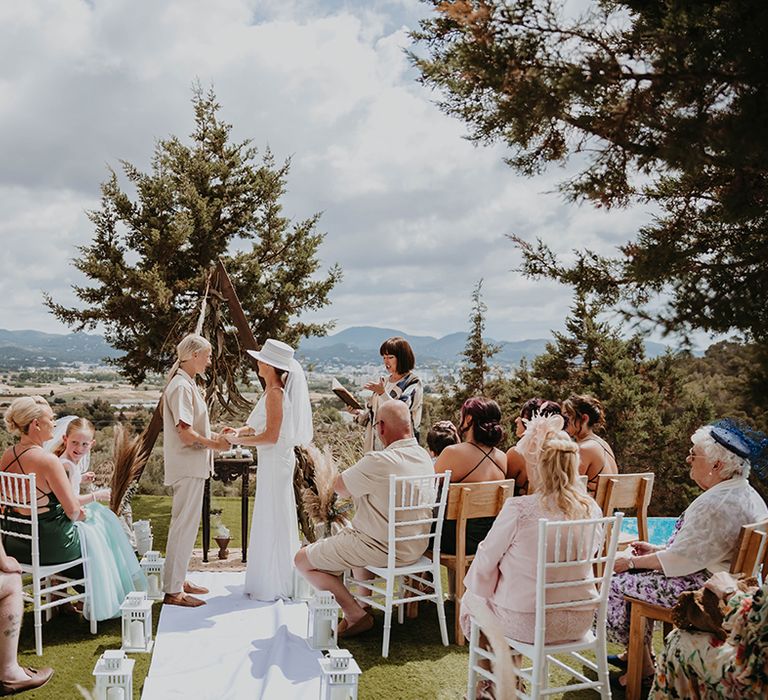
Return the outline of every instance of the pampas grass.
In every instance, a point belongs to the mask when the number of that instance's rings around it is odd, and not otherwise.
[[[327,536],[344,525],[346,521],[346,515],[352,507],[349,503],[341,503],[334,489],[335,481],[340,472],[330,447],[326,445],[322,450],[312,444],[303,448],[306,466],[311,467],[311,475],[305,480],[309,483],[301,490],[301,501],[304,512],[313,526],[315,538],[322,532]]]
[[[121,515],[125,498],[130,488],[140,476],[148,457],[143,450],[143,443],[140,435],[135,435],[119,423],[114,426],[113,449],[112,459],[114,466],[111,479],[110,509],[117,515]]]

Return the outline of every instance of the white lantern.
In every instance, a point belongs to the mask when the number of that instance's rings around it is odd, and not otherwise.
[[[324,650],[337,648],[337,636],[338,616],[340,607],[337,603],[333,594],[326,591],[322,591],[315,594],[309,602],[307,641],[311,648]]]
[[[147,579],[148,584],[147,597],[151,600],[161,600],[164,596],[162,589],[162,584],[164,572],[164,565],[165,559],[161,557],[159,552],[155,551],[148,551],[141,559],[140,565]]]
[[[121,650],[106,650],[99,659],[93,671],[95,678],[95,700],[132,700],[133,696],[132,677],[135,660],[126,657],[125,652]]]
[[[298,569],[294,568],[293,573],[293,592],[292,599],[295,601],[307,602],[314,596],[314,589],[307,579],[302,576]]]
[[[143,557],[148,551],[152,550],[153,538],[150,521],[148,520],[140,520],[133,523],[133,527],[136,541],[136,548],[139,555]]]
[[[358,692],[358,680],[362,671],[347,649],[330,649],[325,657],[318,659],[322,672],[320,692],[320,700],[357,700]]]
[[[120,608],[122,613],[122,649],[129,652],[150,652],[153,646],[152,629],[152,601],[148,600],[146,592],[133,592],[128,593]]]

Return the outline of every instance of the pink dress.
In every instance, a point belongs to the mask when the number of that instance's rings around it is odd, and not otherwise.
[[[464,581],[467,590],[462,600],[461,623],[465,636],[469,637],[471,611],[486,602],[505,636],[527,643],[533,643],[535,624],[536,573],[538,538],[538,520],[543,517],[552,520],[565,520],[563,512],[546,510],[540,496],[535,494],[508,499],[485,540],[481,544]],[[553,643],[579,639],[590,629],[593,620],[594,606],[588,606],[583,609],[554,611],[548,614],[546,625],[546,642]],[[593,584],[585,584],[583,589],[569,587],[562,591],[563,600],[584,599],[596,594]],[[593,502],[589,517],[602,517],[598,506]],[[591,573],[585,570],[585,577]]]

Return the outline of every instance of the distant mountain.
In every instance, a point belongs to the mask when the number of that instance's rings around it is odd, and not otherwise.
[[[306,360],[318,364],[362,365],[380,363],[379,347],[388,337],[402,336],[411,344],[420,366],[454,364],[459,360],[467,340],[467,333],[457,332],[438,338],[430,336],[410,335],[396,329],[363,326],[350,328],[332,335],[305,339],[301,343],[297,353]],[[101,335],[87,333],[53,334],[30,330],[14,331],[0,329],[0,369],[17,369],[25,367],[54,367],[78,363],[101,365],[105,358],[117,357],[121,354],[106,343]],[[532,359],[545,351],[547,339],[532,339],[517,341],[497,341],[488,337],[487,341],[501,345],[501,351],[492,359],[495,365],[516,366],[523,357]],[[666,345],[646,341],[646,352],[650,358],[666,352]]]
[[[84,333],[54,334],[31,330],[13,331],[0,329],[0,368],[9,369],[17,369],[23,367],[53,367],[73,363],[102,364],[105,357],[118,357],[121,353],[109,346],[101,335]]]
[[[458,361],[466,345],[468,334],[462,331],[440,337],[410,335],[396,329],[363,326],[349,328],[332,335],[307,339],[301,342],[298,352],[307,361],[319,363],[333,363],[353,365],[380,362],[379,347],[388,337],[401,336],[408,341],[416,354],[418,363],[423,366],[433,364],[451,364]],[[498,344],[502,347],[493,359],[494,364],[509,366],[517,365],[523,357],[530,360],[545,351],[548,339],[530,339],[518,341],[499,341],[486,337],[486,342]],[[667,346],[646,340],[646,352],[648,357],[655,357],[666,352]]]

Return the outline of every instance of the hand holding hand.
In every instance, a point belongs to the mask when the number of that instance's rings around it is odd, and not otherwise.
[[[20,566],[18,561],[13,557],[9,555],[2,555],[0,558],[0,572],[12,574],[17,573],[22,573],[22,570]]]
[[[239,431],[237,429],[230,426],[226,426],[220,431],[220,435],[224,435],[233,434],[237,435]]]
[[[88,472],[83,473],[81,477],[81,482],[85,484],[93,483],[96,477],[95,472],[91,471],[86,471]]]
[[[230,447],[230,443],[231,439],[236,439],[237,436],[232,433],[228,433],[224,434],[219,434],[215,439],[215,449],[219,451],[227,451]]]

